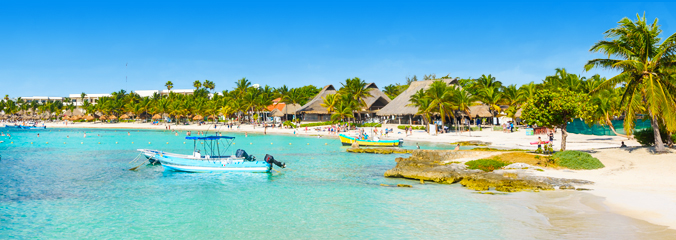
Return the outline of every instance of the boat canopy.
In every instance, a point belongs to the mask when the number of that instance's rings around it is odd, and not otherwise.
[[[190,137],[185,137],[185,139],[194,140],[211,140],[228,139],[233,139],[236,137],[224,136],[214,136],[198,137],[188,136]]]

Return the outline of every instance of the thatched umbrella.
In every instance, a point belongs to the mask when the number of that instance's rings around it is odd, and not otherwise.
[[[155,114],[152,118],[153,120],[157,120],[162,118],[159,114]]]
[[[124,115],[120,116],[120,119],[124,119],[125,120],[131,118],[126,114],[122,114]]]
[[[99,117],[100,118],[98,119],[103,121],[108,119],[104,116],[106,115],[103,115]]]
[[[88,117],[87,115],[84,119],[87,121],[91,121],[95,119],[93,116],[88,115]]]
[[[470,106],[470,118],[474,118],[479,117],[484,118],[493,117],[489,110],[489,107],[484,105],[479,105],[475,106]]]
[[[216,116],[212,115],[208,116],[207,118],[212,120],[216,119]]]
[[[110,120],[117,120],[117,117],[113,115],[111,115],[107,118]]]
[[[204,119],[203,116],[199,115],[194,116],[192,119],[195,120],[200,120]]]

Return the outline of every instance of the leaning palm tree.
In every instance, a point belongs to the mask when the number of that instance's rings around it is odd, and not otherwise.
[[[372,96],[370,93],[370,89],[366,88],[368,84],[363,80],[357,77],[345,80],[345,83],[341,83],[342,86],[338,93],[345,96],[350,96],[354,101],[353,110],[357,112],[361,111],[366,106],[365,99]]]
[[[657,18],[652,24],[648,24],[645,16],[641,17],[637,13],[637,18],[634,22],[628,18],[624,18],[618,22],[619,26],[605,32],[606,37],[612,39],[599,41],[589,51],[602,53],[609,58],[591,59],[584,67],[588,71],[596,67],[618,71],[621,73],[601,83],[594,92],[612,88],[623,83],[625,87],[621,101],[621,105],[625,115],[624,127],[626,132],[630,134],[635,125],[636,115],[647,112],[654,132],[656,152],[662,152],[666,151],[660,133],[660,124],[664,124],[668,131],[676,130],[676,109],[674,102],[676,91],[676,87],[669,79],[669,75],[673,73],[676,62],[676,34],[672,34],[660,44],[661,38],[659,36],[662,32],[657,24]]]
[[[596,110],[593,114],[594,120],[601,125],[607,125],[616,136],[628,137],[627,135],[619,134],[616,130],[610,118],[619,117],[621,114],[621,110],[620,105],[622,90],[620,87],[615,89],[605,89],[598,92],[591,99],[592,103],[596,106]]]

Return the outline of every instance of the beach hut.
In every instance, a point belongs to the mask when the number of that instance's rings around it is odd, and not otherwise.
[[[385,117],[387,119],[385,123],[396,124],[423,124],[422,117],[415,114],[419,111],[416,106],[410,106],[411,102],[410,101],[411,96],[421,89],[427,90],[435,80],[428,80],[426,81],[415,81],[410,84],[408,88],[376,113],[379,116]],[[457,78],[455,79],[438,79],[449,85],[454,85],[459,88]]]
[[[324,97],[330,94],[336,94],[337,92],[333,85],[326,85],[315,97],[302,106],[296,112],[304,114],[303,121],[318,121],[320,122],[325,121],[329,121],[331,116],[328,112],[326,108],[322,106]]]
[[[385,94],[381,91],[379,89],[375,83],[370,83],[364,88],[368,89],[371,96],[364,99],[366,105],[359,113],[366,117],[376,121],[380,122],[376,114],[379,110],[383,108],[391,102],[391,99]]]

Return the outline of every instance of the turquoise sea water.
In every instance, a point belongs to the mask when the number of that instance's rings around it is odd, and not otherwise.
[[[191,153],[192,143],[165,131],[135,130],[50,129],[45,130],[13,130],[11,139],[0,136],[0,200],[0,238],[97,239],[177,239],[266,239],[270,238],[293,239],[343,239],[347,238],[372,239],[481,239],[548,238],[549,234],[560,230],[534,209],[520,205],[517,195],[502,199],[498,196],[475,194],[457,185],[420,184],[412,180],[384,178],[382,173],[395,165],[394,158],[406,155],[347,154],[337,139],[278,135],[228,134],[237,137],[231,151],[241,148],[261,159],[267,153],[286,163],[288,168],[271,174],[225,173],[189,173],[166,171],[160,166],[145,165],[135,172],[127,170],[141,162],[130,163],[137,155],[136,148],[160,149],[168,152]],[[380,184],[395,185],[399,183],[410,184],[412,188],[385,187]],[[423,148],[449,148],[449,145],[421,144]]]

